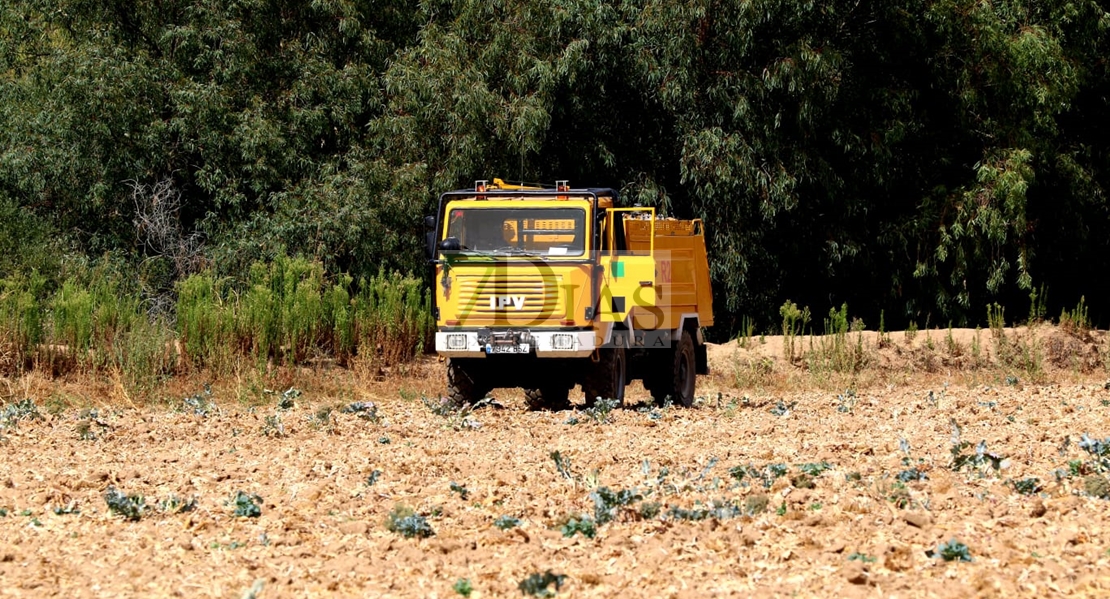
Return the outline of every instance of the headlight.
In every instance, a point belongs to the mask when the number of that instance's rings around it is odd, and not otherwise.
[[[447,337],[447,348],[450,350],[465,350],[467,347],[467,334],[449,334]]]
[[[573,349],[574,343],[574,335],[568,334],[555,334],[553,337],[553,349],[558,350],[568,350]]]

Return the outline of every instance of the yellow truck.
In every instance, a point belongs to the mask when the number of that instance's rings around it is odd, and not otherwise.
[[[608,188],[571,188],[564,180],[549,188],[510,185],[498,179],[476,182],[474,188],[442,193],[435,216],[426,217],[427,252],[434,269],[433,313],[436,323],[436,353],[447,358],[448,395],[455,403],[471,403],[486,396],[492,388],[522,387],[530,409],[563,409],[570,406],[570,389],[580,384],[588,406],[601,397],[623,403],[627,382],[640,379],[656,401],[668,399],[689,407],[694,400],[696,375],[709,373],[702,328],[713,325],[712,298],[702,221],[659,218],[653,208],[618,207],[618,193]]]

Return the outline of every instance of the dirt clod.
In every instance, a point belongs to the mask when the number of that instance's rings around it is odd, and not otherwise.
[[[917,528],[922,529],[929,527],[932,523],[932,517],[927,512],[921,511],[904,511],[901,515],[905,522]]]
[[[1105,476],[1099,475],[1088,475],[1083,481],[1085,492],[1090,496],[1105,499],[1110,499],[1110,481]]]

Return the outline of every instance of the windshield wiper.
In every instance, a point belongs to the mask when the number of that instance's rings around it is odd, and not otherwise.
[[[540,257],[546,259],[546,255],[544,253],[512,246],[504,246],[491,251],[494,254],[507,254],[515,256]]]

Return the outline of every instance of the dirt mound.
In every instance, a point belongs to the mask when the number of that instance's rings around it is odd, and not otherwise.
[[[732,381],[740,387],[754,386],[811,384],[814,374],[843,381],[845,377],[863,380],[864,384],[898,381],[909,375],[930,374],[966,376],[976,374],[1015,376],[1034,382],[1043,382],[1063,374],[1089,375],[1110,369],[1110,337],[1105,331],[1081,330],[1043,324],[1033,327],[1022,327],[997,330],[969,329],[940,329],[882,334],[870,331],[848,333],[840,337],[800,335],[792,339],[779,336],[764,336],[744,338],[709,347],[711,370],[732,375]]]

